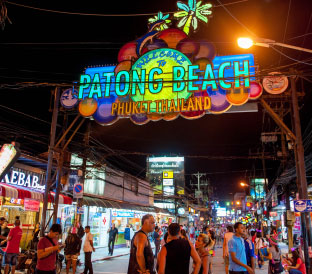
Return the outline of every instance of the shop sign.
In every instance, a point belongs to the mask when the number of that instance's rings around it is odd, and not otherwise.
[[[84,214],[84,208],[82,207],[77,207],[77,214]]]
[[[312,200],[294,200],[294,208],[295,212],[312,212]]]
[[[112,214],[113,217],[123,217],[134,218],[134,212],[130,211],[113,211]]]
[[[173,184],[173,179],[163,179],[163,185],[166,186],[173,186],[174,182]]]
[[[7,197],[3,198],[5,199],[4,201],[4,205],[13,206],[20,205],[24,205],[24,201],[23,199],[19,199]]]
[[[20,150],[16,147],[15,148],[15,143],[10,143],[12,144],[4,144],[1,149],[0,152],[0,181],[6,173],[16,161],[20,154]]]
[[[8,172],[4,177],[3,181],[8,184],[29,188],[37,190],[44,191],[45,189],[45,185],[38,184],[40,183],[40,181],[39,176],[32,173],[27,173],[19,170],[15,170],[14,167],[9,174]]]
[[[24,210],[27,211],[39,212],[40,206],[40,201],[33,199],[25,198],[24,201]]]
[[[183,208],[178,208],[178,214],[182,215],[185,214],[185,209]]]

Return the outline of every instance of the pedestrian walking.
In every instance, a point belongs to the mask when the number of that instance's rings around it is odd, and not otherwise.
[[[180,237],[180,227],[178,223],[173,223],[169,225],[168,232],[171,240],[164,246],[162,248],[159,255],[159,265],[158,274],[188,274],[189,270],[190,256],[193,260],[194,266],[193,274],[198,274],[200,269],[201,264],[201,260],[192,243]]]
[[[60,252],[64,245],[58,245],[57,240],[58,242],[58,238],[62,233],[62,229],[61,225],[57,224],[53,224],[51,227],[49,232],[47,236],[41,238],[38,243],[37,252],[37,259],[38,257],[36,268],[36,274],[55,274],[56,264],[56,256],[58,252]]]
[[[226,274],[229,274],[229,256],[228,243],[232,238],[234,234],[233,231],[233,227],[231,226],[229,226],[227,227],[227,231],[224,235],[223,248],[223,257],[225,266],[225,270]]]
[[[292,250],[292,257],[290,261],[290,263],[291,265],[287,267],[287,271],[289,271],[289,274],[306,274],[306,268],[305,264],[303,260],[299,254],[298,250]]]
[[[95,249],[93,245],[93,236],[90,232],[90,226],[86,226],[85,229],[85,239],[83,247],[83,249],[85,256],[85,263],[84,274],[87,274],[89,271],[89,274],[93,274],[93,270],[91,256],[92,258],[92,252],[95,252]]]
[[[208,235],[209,243],[207,248],[209,253],[209,274],[212,274],[213,262],[213,258],[215,255],[215,251],[216,241],[215,234],[213,230],[209,230],[208,233]]]
[[[9,270],[9,266],[11,266],[11,273],[14,274],[16,266],[17,258],[19,254],[19,247],[22,236],[22,231],[20,227],[20,220],[16,219],[14,224],[14,228],[10,230],[10,231],[7,238],[7,247],[4,256],[5,271],[3,273],[8,274]]]
[[[118,239],[118,229],[116,228],[114,223],[113,223],[111,228],[106,232],[109,233],[109,243],[108,241],[109,254],[107,255],[113,256],[114,246],[116,241],[117,243]]]
[[[6,241],[7,240],[7,236],[2,235],[3,233],[2,228],[4,224],[6,221],[7,220],[3,217],[1,217],[0,220],[0,238],[2,241]]]
[[[232,238],[228,243],[229,255],[230,253],[229,260],[229,273],[232,274],[245,274],[247,270],[248,274],[253,274],[255,273],[253,269],[247,265],[247,261],[246,256],[244,240],[242,238],[245,232],[245,228],[243,224],[241,222],[237,222],[234,226],[235,234]]]
[[[207,235],[205,234],[200,234],[195,244],[196,249],[201,260],[201,267],[199,271],[199,274],[208,274],[209,272],[209,252],[207,248],[209,243],[209,239]]]
[[[131,244],[131,240],[133,237],[133,235],[134,233],[131,225],[127,225],[127,227],[125,229],[124,233],[124,237],[126,241],[126,247],[129,248],[130,248]]]
[[[151,214],[147,214],[142,217],[141,223],[142,225],[140,231],[136,232],[131,242],[130,256],[129,261],[128,270],[127,274],[155,274],[154,265],[154,255],[150,243],[148,239],[148,234],[154,231],[155,226],[155,222],[154,218]]]
[[[156,225],[155,230],[153,234],[153,236],[155,247],[155,258],[157,258],[158,253],[159,253],[161,241],[159,233],[159,227],[157,226]]]
[[[278,236],[277,234],[273,234],[268,238],[270,245],[271,246],[267,249],[268,253],[268,256],[264,255],[262,256],[269,260],[268,272],[269,274],[273,274],[282,273],[284,270],[282,264],[282,256],[281,251],[278,245]]]
[[[65,241],[65,247],[64,251],[66,262],[66,274],[69,274],[70,267],[72,267],[73,274],[75,274],[77,265],[77,261],[80,254],[81,246],[81,240],[77,234],[78,233],[73,233],[78,231],[76,230],[72,230],[68,235]]]
[[[258,267],[261,269],[264,263],[263,256],[263,249],[265,249],[266,251],[267,246],[266,242],[263,238],[261,232],[257,232],[256,234],[255,245],[256,254],[258,259]]]
[[[254,271],[255,269],[255,260],[254,245],[250,239],[248,238],[248,234],[246,230],[245,233],[242,238],[244,239],[245,248],[247,263],[248,267],[249,265]]]
[[[193,245],[194,243],[195,245],[195,228],[193,224],[191,222],[189,229],[189,238]]]

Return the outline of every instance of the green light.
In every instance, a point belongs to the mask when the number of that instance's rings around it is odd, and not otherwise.
[[[182,53],[176,50],[167,48],[162,48],[151,51],[141,56],[132,67],[133,78],[132,81],[140,81],[139,85],[140,92],[137,92],[136,85],[132,85],[132,93],[131,97],[134,102],[145,101],[152,101],[150,111],[152,112],[156,112],[156,100],[168,100],[169,103],[173,98],[174,100],[181,99],[188,99],[192,94],[187,89],[183,80],[188,80],[185,71],[188,71],[188,67],[192,65],[191,61]],[[157,81],[157,88],[153,87]],[[179,92],[172,92],[177,91]]]

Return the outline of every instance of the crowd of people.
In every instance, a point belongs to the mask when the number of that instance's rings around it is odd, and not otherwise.
[[[134,234],[130,227],[125,233],[127,245],[130,249],[130,256],[127,274],[188,274],[191,270],[193,274],[213,274],[213,261],[217,248],[222,248],[225,270],[225,274],[254,274],[257,268],[263,270],[265,262],[268,262],[268,274],[279,273],[286,271],[290,274],[307,274],[301,249],[293,249],[290,256],[283,256],[279,244],[278,230],[273,227],[270,231],[263,232],[251,226],[247,227],[239,221],[233,225],[223,225],[200,227],[189,226],[172,223],[168,226],[156,226],[154,217],[148,213],[141,219],[141,229]],[[73,226],[69,231],[64,244],[58,241],[62,231],[61,225],[53,223],[48,234],[43,237],[39,237],[40,225],[35,225],[31,246],[37,250],[37,257],[36,274],[55,274],[58,253],[63,249],[66,261],[66,273],[68,274],[71,267],[73,274],[76,273],[78,258],[82,248],[85,258],[84,274],[93,274],[93,270],[91,258],[92,254],[95,250],[93,243],[93,237],[90,231],[90,225],[83,228],[78,225]],[[18,256],[20,243],[22,236],[22,231],[19,218],[17,217],[14,224],[14,228],[9,229],[3,216],[0,220],[0,252],[3,257],[4,273],[8,274],[9,270],[14,274]],[[113,223],[108,231],[109,237],[109,255],[113,256],[114,244],[118,239],[118,230]],[[154,251],[150,242],[154,242]]]
[[[270,232],[265,233],[251,226],[246,227],[243,223],[238,222],[234,225],[222,226],[211,226],[198,228],[191,225],[189,227],[175,223],[171,223],[168,228],[155,226],[155,221],[152,215],[145,215],[142,219],[142,229],[135,234],[131,243],[130,260],[129,258],[128,274],[137,274],[141,273],[152,274],[185,274],[190,273],[190,268],[193,274],[213,274],[213,260],[216,248],[222,248],[225,270],[225,274],[252,274],[256,273],[256,269],[262,269],[268,260],[267,273],[271,274],[280,273],[286,271],[290,274],[306,274],[306,270],[302,254],[299,249],[293,249],[291,257],[283,256],[279,244],[279,238],[276,229],[273,227]],[[155,252],[153,253],[148,234],[152,233],[155,246]],[[193,263],[190,267],[191,258]]]

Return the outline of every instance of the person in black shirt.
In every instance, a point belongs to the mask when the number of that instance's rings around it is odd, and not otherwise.
[[[192,257],[194,265],[194,269],[193,274],[198,274],[201,266],[201,260],[193,244],[189,241],[181,238],[180,231],[180,226],[176,223],[170,224],[168,229],[170,240],[166,245],[162,247],[159,256],[159,265],[158,274],[188,274],[189,270],[190,256]]]
[[[10,229],[6,226],[8,226],[8,222],[6,221],[4,221],[3,225],[1,227],[1,236],[6,238],[4,239],[6,240],[2,240],[0,246],[2,248],[6,247],[7,245],[7,238],[10,231]]]
[[[118,230],[115,226],[115,224],[112,224],[112,226],[108,231],[107,233],[109,233],[109,241],[108,245],[109,249],[109,255],[111,256],[113,255],[114,245],[116,240],[117,243],[118,239]]]
[[[37,223],[33,231],[32,237],[33,236],[32,240],[32,244],[31,248],[35,250],[37,250],[37,246],[39,241],[40,225],[40,223]]]

